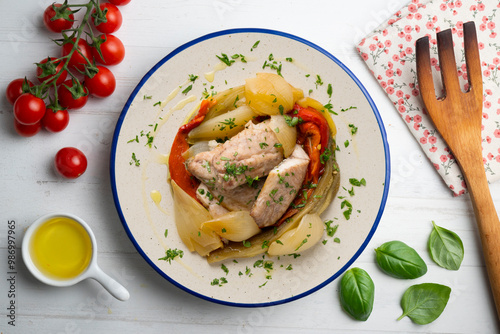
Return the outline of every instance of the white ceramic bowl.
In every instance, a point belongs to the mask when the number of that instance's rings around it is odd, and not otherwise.
[[[46,284],[59,287],[64,287],[71,286],[85,279],[90,278],[94,279],[102,285],[116,298],[123,301],[129,299],[129,292],[117,282],[102,271],[97,264],[97,243],[94,235],[87,223],[80,218],[74,215],[66,213],[51,213],[38,218],[27,230],[24,236],[22,244],[22,255],[24,263],[28,269],[37,279]],[[30,246],[32,236],[41,225],[50,220],[58,217],[64,217],[74,221],[81,225],[86,231],[90,238],[92,246],[92,256],[88,267],[80,274],[74,278],[66,279],[54,279],[44,274],[34,263],[31,257]]]

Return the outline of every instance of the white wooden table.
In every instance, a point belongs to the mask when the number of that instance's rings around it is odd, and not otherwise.
[[[197,0],[175,1],[133,0],[130,4],[121,8],[124,18],[123,26],[116,34],[126,45],[126,59],[113,69],[117,79],[117,89],[112,97],[102,100],[92,99],[83,110],[73,112],[69,127],[62,133],[54,135],[44,132],[32,138],[21,138],[14,132],[11,107],[2,95],[0,102],[0,221],[0,333],[320,333],[403,333],[496,333],[499,329],[488,283],[472,209],[468,196],[454,198],[428,162],[395,110],[354,50],[354,44],[407,2],[407,0],[380,1],[362,0],[336,2],[325,0],[252,1],[238,0]],[[376,289],[374,310],[367,322],[355,322],[341,310],[338,295],[339,281],[335,281],[314,294],[288,304],[265,308],[238,308],[223,306],[199,299],[175,287],[158,275],[138,254],[123,230],[112,200],[108,168],[111,141],[115,123],[127,98],[144,74],[157,62],[175,48],[192,39],[214,31],[241,27],[256,27],[280,30],[305,38],[331,52],[349,67],[367,88],[378,107],[386,127],[391,152],[392,174],[389,198],[379,228],[365,251],[354,264],[368,271],[375,283]],[[53,288],[38,282],[29,274],[21,260],[20,244],[25,230],[39,215],[54,211],[66,211],[82,217],[94,229],[99,247],[99,262],[102,268],[123,283],[131,293],[130,301],[121,302],[112,298],[95,281],[86,281],[69,288]],[[0,6],[0,93],[12,79],[25,76],[34,79],[34,64],[47,56],[57,56],[60,49],[48,40],[53,36],[44,29],[40,16],[51,0],[3,1]],[[400,299],[407,286],[426,282],[442,283],[452,288],[451,299],[439,320],[425,326],[414,325],[408,318],[396,321],[401,312]],[[410,282],[391,278],[381,272],[375,264],[373,249],[390,240],[403,240],[419,252],[429,267],[427,275]],[[458,233],[464,242],[465,259],[459,272],[447,271],[434,264],[428,255],[426,243],[433,221]],[[64,146],[80,147],[90,160],[88,170],[82,177],[73,181],[63,180],[55,174],[51,163],[55,153]],[[17,253],[15,273],[7,267],[7,234],[9,223],[15,226]],[[500,209],[500,183],[490,186],[496,205]],[[15,317],[10,317],[9,306],[15,302]],[[15,318],[15,327],[8,324]]]

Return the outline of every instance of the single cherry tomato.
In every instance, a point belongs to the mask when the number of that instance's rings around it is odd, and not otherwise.
[[[78,48],[73,53],[69,61],[69,66],[81,71],[84,71],[84,67],[87,63],[86,57],[92,63],[92,52],[91,48],[87,42],[87,41],[83,39],[79,39],[78,44]],[[74,44],[73,44],[76,40],[76,38],[72,38],[73,43],[69,42],[62,46],[62,56],[68,55],[72,49]]]
[[[102,54],[102,58],[99,54],[97,48],[93,47],[92,49],[92,53],[95,60],[105,65],[115,65],[120,63],[124,59],[125,53],[125,48],[121,40],[113,35],[109,34],[103,34],[98,37],[101,39],[106,41],[100,44],[100,50]]]
[[[14,120],[14,128],[18,134],[24,137],[31,137],[35,135],[40,131],[42,126],[40,122],[35,123],[30,125],[27,125],[19,123],[15,118]]]
[[[50,132],[56,133],[61,131],[65,129],[69,122],[69,114],[66,109],[54,110],[48,107],[44,116],[41,121],[44,128]]]
[[[45,104],[43,100],[30,93],[24,93],[15,101],[14,106],[14,116],[17,121],[22,124],[27,125],[31,125],[39,122],[43,117],[45,113],[46,109]]]
[[[9,103],[13,105],[19,96],[26,92],[23,89],[23,84],[25,80],[26,79],[20,78],[19,78],[10,82],[6,90],[6,97]],[[31,81],[27,80],[28,85],[32,88],[33,85]]]
[[[111,95],[114,91],[116,87],[116,82],[115,78],[113,74],[110,70],[103,66],[97,66],[99,72],[91,78],[86,78],[84,83],[90,94],[97,97],[107,97]]]
[[[64,177],[72,179],[76,178],[80,176],[86,171],[87,165],[87,159],[83,152],[76,148],[72,147],[65,147],[58,151],[55,157],[55,166],[57,171]]]
[[[36,72],[37,79],[41,83],[53,77],[58,73],[62,71],[62,72],[57,79],[56,85],[60,85],[66,79],[67,75],[67,71],[62,69],[64,65],[64,62],[56,58],[52,57],[48,57],[40,61],[39,65],[37,65]]]
[[[105,16],[107,22],[101,22],[97,24],[95,23],[95,19],[94,15],[97,14],[95,8],[92,13],[92,21],[94,25],[99,32],[106,33],[113,33],[117,31],[121,27],[122,23],[122,16],[120,10],[114,4],[110,3],[104,3],[100,5],[100,10],[104,12],[106,11]]]
[[[107,0],[111,3],[117,6],[120,6],[125,5],[129,3],[130,3],[131,0]]]
[[[87,103],[88,99],[88,95],[89,93],[87,88],[81,85],[81,92],[77,89],[73,89],[74,84],[73,80],[66,80],[63,84],[59,86],[57,91],[58,95],[58,99],[61,106],[68,109],[79,109],[83,107]],[[78,96],[75,100],[74,93]]]
[[[54,9],[55,6],[57,8],[62,6],[62,4],[56,3],[48,6],[44,12],[43,20],[45,25],[49,30],[53,32],[60,33],[65,30],[72,28],[74,20],[74,16],[71,12],[70,8],[66,8],[67,13],[64,13],[64,17],[62,17],[52,20],[56,16],[56,12]]]

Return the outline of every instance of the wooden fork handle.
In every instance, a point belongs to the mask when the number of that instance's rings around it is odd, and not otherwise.
[[[496,307],[498,319],[500,319],[500,222],[490,193],[488,183],[484,172],[484,168],[481,161],[480,167],[469,170],[463,170],[470,195],[476,219],[483,250],[484,259],[488,274],[490,284]]]

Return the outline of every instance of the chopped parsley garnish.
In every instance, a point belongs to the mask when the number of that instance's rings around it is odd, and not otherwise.
[[[344,143],[345,148],[347,148],[349,145],[349,140],[346,140]]]
[[[268,67],[273,70],[276,70],[277,74],[281,76],[282,76],[281,72],[282,66],[282,64],[277,62],[274,58],[273,54],[272,53],[268,55],[268,60],[265,61],[262,67],[264,70],[267,66]]]
[[[286,122],[288,126],[293,127],[294,127],[298,124],[302,123],[304,121],[299,117],[292,117],[288,115],[284,115],[285,122]]]
[[[347,208],[344,212],[343,210],[343,214],[347,221],[348,220],[349,220],[353,209],[352,208],[352,204],[347,200],[343,200],[341,203],[341,209]]]
[[[229,272],[229,269],[223,264],[221,264],[221,268],[226,274],[226,276]]]
[[[353,135],[357,133],[358,129],[354,124],[350,124],[348,125],[349,127],[352,135]]]
[[[246,240],[245,240],[241,243],[243,243],[243,246],[248,248],[251,247],[251,242]]]
[[[261,149],[265,149],[265,147],[269,146],[267,143],[263,142],[261,143],[259,143],[259,145]]]
[[[337,237],[335,238],[334,239],[335,244],[336,243],[340,243],[340,239]]]
[[[152,99],[152,96],[150,96],[144,95],[143,98],[144,100],[151,99]]]
[[[238,126],[238,125],[233,122],[235,122],[235,118],[228,118],[221,122],[218,122],[223,125],[219,125],[219,130],[222,131],[226,129],[226,127],[229,127],[230,130]]]
[[[357,107],[351,106],[350,107],[341,109],[341,112],[343,112],[353,109],[357,109]]]
[[[136,166],[140,166],[140,160],[136,157],[135,153],[132,153],[130,164],[130,165],[134,164]]]
[[[349,181],[351,185],[356,186],[366,186],[366,181],[363,177],[361,180],[359,180],[355,178],[350,178]]]
[[[291,62],[293,62],[293,58],[289,57],[288,58],[287,56],[286,61]]]
[[[253,51],[253,49],[257,48],[260,42],[260,40],[259,40],[257,41],[256,41],[250,50],[251,51]]]
[[[165,229],[164,235],[165,239],[168,235],[168,229]]]
[[[169,262],[171,265],[171,261],[177,257],[183,258],[184,253],[182,250],[178,250],[177,248],[175,249],[170,249],[166,250],[165,255],[165,257],[157,259],[159,260],[163,260]]]
[[[329,221],[325,221],[324,223],[326,227],[326,230],[327,234],[329,237],[333,237],[337,230],[339,226],[338,224],[333,226],[332,225],[333,221],[331,220],[327,220]]]
[[[284,269],[289,270],[293,270],[293,269],[291,264],[290,264]]]
[[[230,58],[235,60],[239,58],[242,63],[247,63],[247,62],[244,55],[240,54],[235,54],[231,56],[232,57]]]
[[[189,76],[189,80],[194,83],[196,80],[197,78],[198,80],[198,76],[194,75],[195,74],[190,74]]]
[[[295,250],[296,251],[300,248],[306,243],[307,243],[308,239],[309,238],[305,238]]]
[[[282,144],[278,143],[276,143],[275,142],[274,147],[278,148],[282,147]]]
[[[127,143],[130,143],[135,141],[135,142],[139,143],[138,135],[137,134],[135,138],[128,141]]]
[[[332,152],[327,148],[320,156],[320,162],[323,164],[325,164],[330,158],[332,154]]]
[[[225,277],[221,277],[220,279],[215,278],[210,284],[213,286],[217,286],[221,287],[225,284],[228,283],[227,279]]]
[[[182,91],[182,94],[186,95],[189,91],[191,91],[193,85],[192,84],[188,86]]]
[[[330,102],[326,104],[323,107],[329,112],[335,115],[337,115],[339,114],[334,111],[333,110],[333,106]]]
[[[259,179],[259,177],[257,176],[254,178],[249,177],[251,176],[246,176],[246,181],[249,186],[252,186],[254,182],[254,181],[258,181]]]
[[[220,200],[215,204],[220,205],[221,205],[222,201],[223,203],[224,197],[225,196],[220,195],[218,199]]]
[[[284,112],[284,109],[283,105],[279,105],[279,111],[282,116]]]
[[[222,62],[228,66],[230,66],[236,61],[228,58],[227,54],[221,53],[221,56],[216,55],[217,58]]]
[[[333,91],[332,86],[329,82],[327,90],[327,94],[329,95],[329,98],[331,98]]]
[[[324,83],[321,78],[320,75],[316,75],[316,79],[317,77],[315,84],[316,84],[316,88],[317,90],[318,86],[322,86]]]

